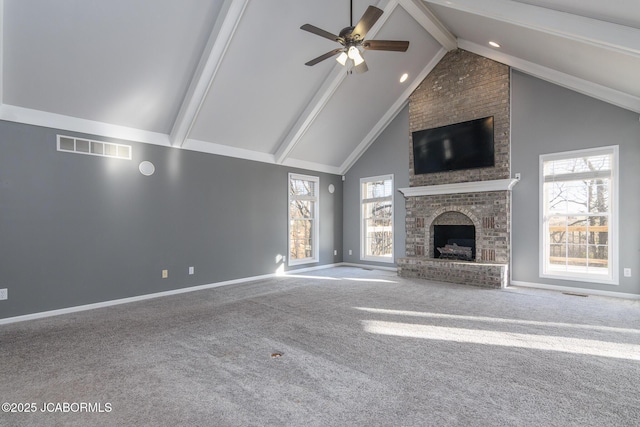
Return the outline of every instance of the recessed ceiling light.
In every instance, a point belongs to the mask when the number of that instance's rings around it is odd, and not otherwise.
[[[400,78],[400,83],[402,83],[406,81],[408,77],[408,73],[404,73]]]
[[[493,41],[489,41],[489,44],[494,47],[499,48],[501,47],[499,43],[498,45],[498,43]]]

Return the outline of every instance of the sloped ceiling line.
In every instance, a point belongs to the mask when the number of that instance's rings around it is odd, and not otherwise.
[[[458,46],[457,39],[448,29],[426,6],[421,0],[398,0],[398,4],[406,10],[434,39],[440,43],[443,47],[431,60],[396,101],[345,160],[339,168],[340,174],[344,175],[356,162],[364,153],[397,115],[407,103],[410,95],[438,63],[447,52],[456,49]]]
[[[449,30],[428,8],[422,0],[398,0],[398,3],[435,39],[444,47],[449,51],[453,50],[457,48],[457,42],[456,37]]]
[[[348,171],[375,141],[397,115],[408,103],[409,97],[413,92],[429,74],[447,53],[447,48],[443,47],[430,61],[396,101],[365,137],[339,168],[341,175],[345,175]]]
[[[426,0],[430,3],[527,28],[597,46],[629,55],[640,56],[640,34],[637,30],[621,25],[557,11],[540,7],[507,0],[484,0],[480,2],[473,0],[458,0],[454,2],[445,0]]]
[[[344,80],[346,75],[341,67],[337,66],[326,80],[278,148],[275,154],[276,163],[284,163],[289,155],[330,99],[333,94]],[[369,36],[374,36],[398,5],[402,6],[413,18],[447,50],[457,49],[457,39],[447,28],[425,5],[421,0],[391,0],[383,7],[384,12],[381,18],[369,32]],[[393,105],[350,155],[339,169],[343,174],[350,168],[401,109],[409,95],[415,88],[405,92]],[[444,53],[433,59],[424,69],[430,71],[444,55]],[[417,86],[427,74],[417,79],[413,86]]]
[[[295,147],[320,113],[329,101],[335,92],[346,77],[344,70],[338,65],[332,71],[298,119],[285,138],[280,144],[274,155],[276,163],[282,164],[287,158],[290,153]]]
[[[276,163],[282,164],[301,139],[330,99],[333,94],[344,80],[347,75],[342,65],[336,64],[333,71],[329,75],[313,98],[278,147],[275,153],[275,157]],[[367,36],[374,37],[399,3],[395,0],[390,0],[384,7],[377,5],[383,10],[383,14],[373,27],[368,31]]]
[[[171,146],[182,147],[188,137],[201,109],[203,103],[210,89],[217,72],[245,10],[249,0],[226,0],[217,19],[192,80],[170,133]]]
[[[530,62],[465,40],[459,40],[458,43],[461,48],[468,51],[488,58],[507,65],[513,68],[541,79],[583,94],[634,112],[640,113],[640,98],[623,92],[588,81],[536,64]]]

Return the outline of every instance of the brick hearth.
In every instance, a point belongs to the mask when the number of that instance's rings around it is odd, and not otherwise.
[[[506,286],[508,282],[508,268],[507,264],[494,263],[480,263],[422,258],[404,258],[398,265],[398,274],[402,277],[411,277],[445,282],[465,284],[482,287],[495,288],[502,288]]]

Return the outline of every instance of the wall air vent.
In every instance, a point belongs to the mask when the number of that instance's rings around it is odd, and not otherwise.
[[[123,159],[132,160],[132,147],[128,145],[99,141],[95,141],[83,138],[79,138],[59,135],[57,137],[57,150],[59,151],[90,155]]]

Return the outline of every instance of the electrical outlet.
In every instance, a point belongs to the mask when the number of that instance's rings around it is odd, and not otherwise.
[[[334,256],[337,256],[337,250],[334,250]]]
[[[521,178],[521,173],[516,173],[515,175],[515,179],[520,180]]]
[[[6,289],[0,289],[0,300],[7,300],[8,298],[8,289],[4,288]]]
[[[352,250],[351,249],[348,251],[349,255],[352,255]]]
[[[631,272],[631,268],[624,268],[623,273],[624,273],[624,277],[630,277],[632,276]]]
[[[190,266],[188,270],[188,274],[191,275],[195,274],[194,273],[194,266]]]
[[[168,271],[169,270],[165,269],[163,270],[162,271],[162,278],[164,279],[168,278]]]

